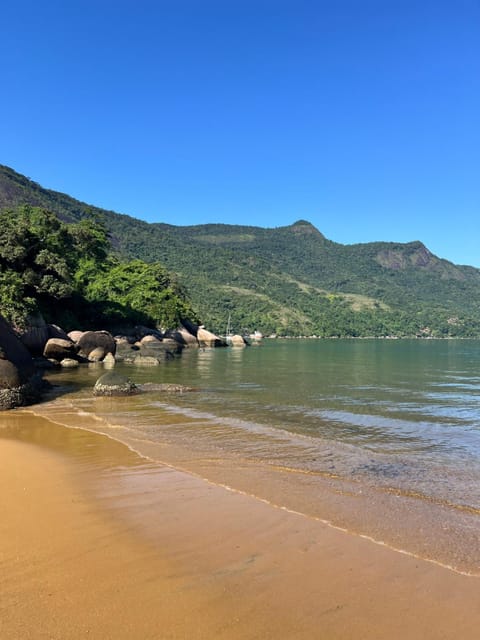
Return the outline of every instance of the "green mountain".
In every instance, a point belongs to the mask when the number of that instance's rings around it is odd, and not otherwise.
[[[336,336],[365,335],[480,336],[480,269],[455,265],[434,255],[419,241],[406,244],[387,242],[344,245],[328,240],[309,222],[301,220],[289,226],[270,229],[248,226],[215,224],[192,226],[177,226],[160,223],[152,224],[82,203],[66,195],[45,189],[9,168],[0,165],[0,208],[28,204],[49,209],[65,222],[76,222],[91,214],[100,215],[109,231],[113,248],[120,257],[163,263],[168,270],[175,272],[203,322],[215,331],[223,332],[230,313],[233,328],[238,331],[259,329],[265,333]]]

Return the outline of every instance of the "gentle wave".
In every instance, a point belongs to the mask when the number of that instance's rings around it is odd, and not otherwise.
[[[477,566],[480,555],[478,512],[480,503],[480,379],[476,366],[480,359],[480,342],[386,342],[346,341],[292,342],[234,353],[227,350],[187,353],[188,357],[148,371],[119,366],[119,371],[137,376],[138,382],[172,382],[202,389],[199,393],[176,395],[150,392],[121,403],[92,398],[87,390],[69,394],[60,400],[85,413],[82,417],[90,421],[94,429],[105,431],[144,450],[158,446],[160,451],[180,451],[191,469],[210,466],[213,474],[219,465],[228,470],[251,469],[254,474],[283,473],[297,487],[288,508],[306,511],[299,506],[304,498],[302,481],[307,483],[312,509],[316,510],[316,480],[354,486],[355,504],[362,504],[366,515],[358,514],[358,532],[376,518],[392,518],[397,511],[396,502],[411,501],[415,509],[415,519],[405,511],[398,515],[399,523],[405,518],[435,548],[435,537],[444,541],[440,556],[466,555],[465,565]],[[83,378],[85,386],[92,386],[93,370],[59,374],[62,380]],[[395,541],[395,524],[381,539]],[[347,490],[338,492],[348,502]],[[430,509],[447,510],[432,515]]]

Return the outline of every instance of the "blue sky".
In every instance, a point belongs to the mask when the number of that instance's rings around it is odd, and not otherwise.
[[[2,5],[0,132],[0,161],[46,186],[103,207],[151,221],[184,224],[223,222],[274,227],[307,218],[329,238],[342,243],[422,240],[434,253],[457,263],[480,266],[479,238],[480,180],[480,0],[352,0],[310,1],[294,0],[152,1],[97,0],[21,2]]]

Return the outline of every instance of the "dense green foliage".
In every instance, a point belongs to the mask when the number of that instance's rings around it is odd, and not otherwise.
[[[480,271],[472,267],[454,265],[433,255],[418,241],[405,244],[381,242],[345,246],[328,240],[308,222],[300,221],[290,226],[272,229],[217,224],[182,227],[164,224],[151,224],[129,217],[91,207],[62,194],[46,190],[10,169],[0,166],[0,204],[31,204],[46,207],[63,220],[75,223],[73,227],[93,213],[102,215],[116,254],[126,259],[162,264],[178,278],[202,321],[211,329],[223,333],[230,312],[234,331],[259,329],[265,333],[332,336],[396,335],[447,336],[480,336]],[[75,278],[83,293],[98,301],[108,293],[109,311],[114,317],[117,302],[125,303],[131,311],[143,309],[149,296],[115,293],[106,267],[94,288],[86,285],[90,259],[86,257],[77,268]],[[3,285],[5,301],[12,296],[13,280]],[[137,286],[134,275],[131,287]],[[27,294],[23,302],[29,303]]]
[[[88,216],[73,224],[64,224],[50,211],[26,205],[0,211],[0,313],[17,326],[23,326],[29,315],[39,312],[48,320],[57,322],[68,328],[83,326],[106,327],[139,322],[153,326],[176,327],[181,317],[192,316],[192,310],[176,281],[159,262],[147,264],[139,260],[121,262],[110,253],[110,244],[105,226],[96,217]]]
[[[173,276],[167,272],[163,266],[158,263],[145,263],[139,260],[119,262],[112,259],[92,278],[88,278],[83,289],[86,299],[101,308],[102,316],[109,319],[110,323],[114,322],[118,323],[135,321],[164,328],[175,328],[179,323],[181,318],[194,318],[194,313]]]

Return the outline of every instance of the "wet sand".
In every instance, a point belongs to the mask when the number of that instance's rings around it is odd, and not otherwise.
[[[0,638],[4,640],[96,638],[274,639],[347,639],[375,638],[404,639],[477,638],[480,625],[480,578],[463,575],[380,546],[358,536],[338,531],[316,520],[276,508],[255,498],[228,490],[166,466],[145,461],[122,444],[99,434],[62,427],[24,411],[0,415]]]

